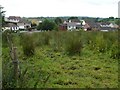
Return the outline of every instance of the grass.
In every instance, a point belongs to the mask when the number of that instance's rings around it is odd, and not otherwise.
[[[97,52],[95,48],[90,46],[89,41],[92,41],[91,45],[94,45],[96,42],[92,36],[95,37],[100,34],[97,31],[95,35],[94,32],[50,32],[46,32],[47,34],[43,33],[39,33],[33,34],[34,40],[35,44],[36,43],[34,55],[32,56],[28,56],[24,55],[24,52],[20,43],[21,42],[17,42],[16,44],[18,48],[19,58],[20,64],[20,68],[22,72],[22,76],[20,79],[17,87],[30,88],[118,88],[118,60],[114,58],[111,58],[109,54],[109,50],[104,49],[106,50],[103,52]],[[68,45],[66,41],[70,39],[72,43],[77,38],[79,38],[82,42],[82,49],[80,55],[78,54],[70,55],[66,53],[69,52],[65,49]],[[3,54],[2,56],[4,60],[3,63],[3,69],[8,67],[9,72],[7,70],[2,73],[5,73],[4,78],[7,82],[7,73],[11,72],[9,66],[13,65],[11,63],[10,65],[9,48],[5,47],[4,47],[3,50]],[[113,35],[113,41],[117,38],[114,32],[112,32],[114,34],[111,34],[111,32],[110,31],[107,35],[105,40],[109,39],[110,36],[108,34]],[[16,40],[16,39],[20,40],[20,37],[15,35],[17,37],[13,38]],[[72,49],[70,52],[74,52],[73,51],[77,49]],[[73,39],[68,38],[73,36]],[[8,86],[2,85],[5,87],[10,87]],[[100,45],[96,45],[94,46],[98,46]],[[13,86],[11,85],[11,87],[15,87]],[[23,85],[21,83],[22,81]]]

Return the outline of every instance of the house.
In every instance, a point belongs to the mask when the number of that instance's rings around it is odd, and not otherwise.
[[[64,23],[60,25],[59,29],[60,28],[62,30],[66,30],[70,31],[80,29],[82,28],[82,26],[81,22],[77,20],[78,21],[72,20],[68,20],[70,21],[64,21]]]
[[[67,23],[67,30],[72,30],[81,29],[82,27],[81,23],[72,22],[68,22],[70,23]]]
[[[114,23],[110,23],[109,26],[112,28],[118,28],[119,26],[118,25]]]
[[[102,27],[101,26],[100,31],[113,31],[118,30],[116,28],[106,27]]]
[[[67,24],[60,24],[59,26],[59,30],[63,31],[67,31]]]
[[[89,25],[88,23],[85,23],[84,27],[84,31],[87,31],[92,29]]]
[[[20,21],[21,17],[17,16],[10,16],[7,18],[8,22],[18,23]]]
[[[99,23],[101,27],[110,27],[110,23],[108,22],[103,22]]]
[[[100,25],[100,30],[103,31],[112,31],[117,30],[118,27],[119,26],[113,23],[105,22],[99,23]]]
[[[83,26],[83,27],[85,31],[96,30],[94,31],[99,30],[100,30],[100,25],[97,23],[91,20],[86,20],[84,25]]]
[[[19,29],[23,30],[27,29],[31,27],[31,22],[26,19],[20,19],[18,23],[17,24],[19,27]]]
[[[23,29],[24,30],[28,28],[29,27],[31,27],[31,22],[26,19],[27,18],[22,18],[18,16],[10,16],[5,18],[5,22],[10,23],[16,24],[19,28],[19,29]]]
[[[15,25],[17,24],[11,23],[6,23],[4,27],[3,26],[3,30],[10,30],[15,31],[19,30],[19,26]]]

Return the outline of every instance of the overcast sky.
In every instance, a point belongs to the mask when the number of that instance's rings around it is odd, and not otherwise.
[[[82,16],[99,17],[108,17],[112,16],[114,17],[118,17],[118,1],[120,1],[120,0],[0,0],[0,4],[4,7],[4,10],[6,10],[6,16],[13,16],[30,17],[49,16],[78,16]]]

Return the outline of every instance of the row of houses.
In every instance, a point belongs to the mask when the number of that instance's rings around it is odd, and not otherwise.
[[[72,20],[67,20],[63,21],[63,23],[59,25],[59,29],[65,31],[69,30],[68,31],[78,30],[82,29],[86,31],[93,30],[99,30],[103,31],[114,30],[116,30],[118,27],[119,26],[114,23],[104,22],[96,22],[93,20],[84,20],[74,19],[70,19]],[[22,18],[18,16],[8,16],[10,17],[5,17],[5,24],[2,29],[5,30],[9,29],[10,30],[25,30],[29,28],[31,28],[31,23],[37,23],[35,24],[40,25],[38,24],[43,22],[42,21],[34,19],[29,20],[25,18]]]
[[[75,20],[77,21],[73,20],[68,20],[70,21],[64,21],[64,23],[59,25],[61,26],[59,27],[61,31],[62,30],[68,30],[69,31],[82,29],[86,31],[93,30],[98,30],[105,31],[112,30],[116,30],[118,27],[118,25],[114,23],[104,22],[97,22],[90,20]]]
[[[2,30],[8,30],[6,29],[13,30],[24,30],[31,27],[31,22],[24,18],[22,18],[18,16],[8,16],[10,17],[5,17],[4,20],[5,20],[5,24],[3,25]]]

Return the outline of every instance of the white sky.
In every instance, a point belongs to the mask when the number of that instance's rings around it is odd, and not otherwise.
[[[30,17],[36,17],[45,16],[43,17],[50,16],[81,16],[100,17],[108,17],[112,16],[114,17],[118,17],[118,1],[120,0],[0,0],[0,5],[2,5],[6,11],[6,16],[13,16]]]

